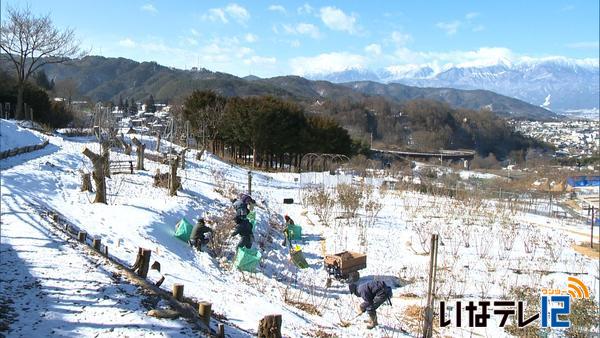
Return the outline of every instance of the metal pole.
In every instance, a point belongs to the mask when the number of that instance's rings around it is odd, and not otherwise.
[[[248,195],[251,195],[252,189],[252,172],[250,171],[248,171]]]
[[[595,206],[592,206],[591,219],[591,232],[590,243],[592,250],[593,248],[593,238],[594,230],[595,212]]]

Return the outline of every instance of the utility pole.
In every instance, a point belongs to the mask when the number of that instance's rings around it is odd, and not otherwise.
[[[251,195],[252,191],[252,172],[250,171],[247,172],[248,176],[248,195]]]

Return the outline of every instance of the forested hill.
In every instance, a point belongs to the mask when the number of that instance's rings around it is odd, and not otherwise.
[[[252,76],[241,78],[228,74],[202,69],[190,71],[166,67],[153,62],[138,62],[122,58],[108,58],[97,56],[89,56],[79,60],[74,60],[68,63],[47,65],[44,69],[49,79],[53,79],[57,85],[65,82],[76,89],[79,96],[97,100],[118,102],[119,97],[132,98],[140,102],[152,94],[157,101],[167,101],[184,97],[196,89],[211,89],[225,96],[270,95],[290,99],[306,104],[332,99],[341,100],[346,98],[355,101],[360,101],[370,96],[379,95],[396,103],[402,103],[414,99],[430,99],[447,103],[450,107],[476,110],[489,109],[498,114],[524,118],[542,119],[556,116],[552,112],[525,102],[488,91],[478,90],[461,90],[445,88],[423,88],[394,84],[382,84],[371,82],[360,82],[337,84],[325,81],[313,81],[295,76],[285,76],[263,79]]]

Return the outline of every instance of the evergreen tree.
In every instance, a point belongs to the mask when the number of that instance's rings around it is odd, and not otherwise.
[[[156,112],[156,109],[154,99],[152,93],[147,100],[145,102],[146,108],[146,112],[152,113]]]

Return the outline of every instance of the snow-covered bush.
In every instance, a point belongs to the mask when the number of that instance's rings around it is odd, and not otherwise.
[[[357,210],[361,207],[363,196],[364,189],[358,187],[351,184],[339,184],[336,188],[337,196],[337,200],[342,210],[351,217],[355,216]]]

